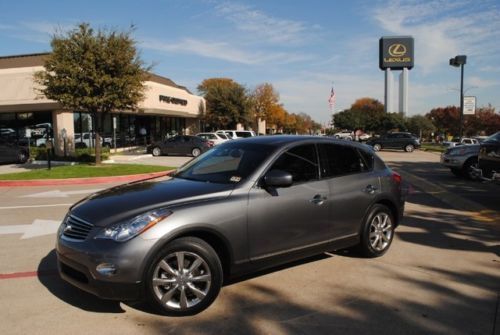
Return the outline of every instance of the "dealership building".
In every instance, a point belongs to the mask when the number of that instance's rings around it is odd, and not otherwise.
[[[29,139],[31,145],[44,146],[47,139],[53,140],[56,155],[71,154],[75,148],[93,146],[93,131],[95,126],[91,116],[85,111],[64,110],[60,104],[41,95],[33,77],[34,73],[44,69],[43,65],[48,53],[0,57],[0,126],[1,136],[6,136],[19,141]],[[131,147],[163,139],[174,134],[188,134],[197,132],[200,128],[199,114],[205,110],[205,102],[202,97],[192,94],[187,88],[178,85],[170,79],[151,73],[144,83],[146,88],[144,100],[140,102],[138,111],[119,111],[105,116],[103,137],[106,145],[121,147]]]

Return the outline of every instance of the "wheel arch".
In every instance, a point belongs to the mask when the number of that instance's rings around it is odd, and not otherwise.
[[[231,271],[231,266],[233,258],[232,250],[227,239],[220,234],[220,233],[208,228],[194,228],[177,232],[173,235],[162,241],[154,248],[150,252],[147,257],[147,260],[143,266],[142,272],[145,273],[149,267],[150,264],[160,250],[176,239],[187,237],[191,237],[198,238],[209,244],[215,251],[220,259],[223,271],[223,278],[224,282],[229,278]]]
[[[395,221],[395,227],[399,226],[400,222],[400,219],[399,212],[396,205],[395,206],[394,202],[388,199],[384,198],[378,200],[372,205],[379,204],[386,206],[391,212]]]

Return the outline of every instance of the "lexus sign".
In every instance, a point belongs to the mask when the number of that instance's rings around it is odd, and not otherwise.
[[[379,65],[380,69],[384,70],[388,68],[396,70],[400,70],[404,68],[411,69],[414,65],[414,39],[410,36],[392,36],[388,37],[382,37],[379,41]]]

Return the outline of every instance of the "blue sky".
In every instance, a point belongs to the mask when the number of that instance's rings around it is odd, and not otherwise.
[[[383,101],[384,87],[384,74],[378,67],[378,41],[381,36],[412,35],[415,39],[415,66],[409,73],[409,115],[424,114],[434,107],[459,104],[459,90],[460,70],[447,65],[449,58],[465,53],[469,58],[465,69],[465,94],[477,96],[478,107],[490,104],[500,112],[500,1],[447,1],[324,1],[315,0],[221,1],[217,0],[111,1],[31,1],[17,0],[0,2],[0,56],[50,51],[50,37],[58,29],[70,29],[80,22],[88,22],[94,27],[124,30],[135,24],[134,36],[145,62],[154,65],[153,72],[169,78],[195,92],[197,86],[203,79],[213,77],[229,77],[251,89],[263,82],[272,83],[280,94],[281,101],[290,113],[306,112],[319,122],[330,120],[328,98],[333,81],[337,97],[336,110],[347,108],[359,97],[372,97]]]

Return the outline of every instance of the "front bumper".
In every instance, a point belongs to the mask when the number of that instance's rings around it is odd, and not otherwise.
[[[466,159],[462,156],[452,156],[444,154],[441,154],[440,163],[449,168],[455,168],[460,169],[463,167],[464,163],[468,157]]]
[[[139,236],[129,241],[122,243],[106,240],[97,240],[90,237],[82,241],[74,241],[58,236],[56,247],[59,274],[63,280],[85,291],[104,299],[121,300],[140,300],[144,295],[143,279],[149,253],[152,249],[156,240],[144,240]],[[106,275],[99,273],[96,268],[98,264],[113,264],[116,268],[116,273],[112,275]]]

